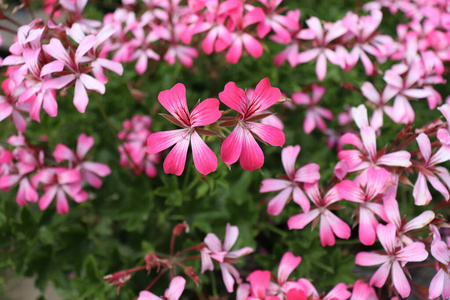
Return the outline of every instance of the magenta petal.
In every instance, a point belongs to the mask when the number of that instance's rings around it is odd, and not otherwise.
[[[348,180],[344,180],[337,185],[338,187],[338,192],[341,197],[346,200],[358,203],[362,203],[365,199],[365,195],[358,184],[352,181]]]
[[[373,245],[375,241],[376,237],[376,232],[375,230],[378,223],[373,213],[368,209],[364,207],[360,207],[359,214],[359,237],[363,245]]]
[[[196,105],[192,111],[190,115],[190,121],[192,127],[199,126],[203,126],[211,124],[215,122],[220,118],[222,114],[220,113],[219,108],[220,102],[216,99],[212,98],[208,98]]]
[[[76,159],[75,155],[72,150],[67,147],[66,145],[62,144],[57,144],[53,153],[53,155],[56,161],[59,163],[65,160],[69,161],[73,161]]]
[[[221,148],[221,160],[226,164],[230,165],[236,162],[241,154],[243,146],[244,138],[244,129],[239,124],[224,141]]]
[[[288,226],[290,230],[295,229],[302,229],[308,224],[316,218],[320,213],[319,209],[313,209],[307,213],[303,213],[295,215],[289,218],[288,222]]]
[[[260,123],[250,122],[245,123],[248,125],[249,130],[255,134],[261,139],[265,142],[273,146],[283,146],[283,145],[285,141],[285,136],[282,130],[278,129],[278,128]]]
[[[186,161],[186,158],[190,140],[183,138],[176,143],[174,147],[167,156],[163,164],[164,169],[165,173],[170,174],[174,174],[179,176],[183,173]]]
[[[245,93],[242,89],[238,88],[234,82],[230,82],[225,85],[224,91],[219,94],[220,101],[224,103],[227,106],[235,110],[242,115],[245,115],[247,108],[247,101],[248,103],[247,97]]]
[[[193,132],[191,136],[191,144],[194,164],[196,168],[201,174],[206,175],[216,170],[217,166],[217,158],[215,154],[206,144],[198,134],[197,132]]]
[[[58,213],[60,214],[64,214],[68,212],[69,211],[69,207],[67,199],[65,194],[63,190],[59,189],[56,195],[56,208]]]
[[[176,129],[178,130],[165,131],[153,133],[150,134],[147,140],[147,152],[152,154],[160,152],[170,147],[181,140],[186,138],[184,136],[188,134],[188,129]]]
[[[146,291],[141,291],[137,300],[161,300],[161,298],[157,296],[150,292]]]
[[[243,134],[242,145],[242,150],[240,158],[240,162],[243,169],[247,171],[252,171],[258,169],[262,167],[264,163],[264,155],[261,149],[258,144],[254,138],[248,130],[244,130]]]
[[[159,101],[167,111],[187,126],[191,124],[187,124],[189,118],[189,114],[186,99],[186,89],[184,85],[180,83],[178,83],[169,90],[166,90],[159,93],[158,98]]]

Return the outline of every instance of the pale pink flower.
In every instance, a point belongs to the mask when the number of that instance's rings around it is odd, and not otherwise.
[[[313,48],[300,53],[298,56],[298,63],[304,63],[317,58],[316,67],[316,74],[320,82],[325,78],[327,71],[327,60],[334,64],[345,68],[345,58],[344,60],[334,51],[327,47],[332,41],[346,33],[347,29],[343,26],[342,21],[338,21],[325,30],[322,26],[319,19],[315,17],[311,17],[306,22],[309,28],[314,31],[315,35],[313,42]]]
[[[184,169],[188,148],[191,142],[194,164],[196,168],[201,174],[206,175],[216,170],[217,166],[217,158],[213,151],[208,147],[197,132],[197,127],[211,124],[217,121],[221,116],[219,109],[219,102],[217,99],[209,98],[196,105],[190,114],[187,106],[186,95],[186,90],[184,84],[178,83],[172,89],[161,92],[158,97],[159,102],[172,114],[173,123],[184,128],[182,129],[160,132],[150,134],[147,141],[148,152],[154,154],[162,151],[175,144],[175,146],[168,155],[164,162],[164,172],[172,174],[181,175]]]
[[[94,144],[94,138],[87,135],[83,133],[78,138],[76,153],[63,144],[57,144],[53,153],[55,160],[59,163],[63,161],[68,161],[71,166],[75,164],[76,169],[80,170],[82,177],[92,186],[99,189],[102,185],[102,180],[98,177],[104,177],[110,174],[111,172],[110,168],[106,164],[89,161],[90,160],[85,158],[87,152],[91,149]]]
[[[388,166],[408,168],[411,164],[410,160],[411,154],[408,152],[403,150],[385,154],[385,150],[377,151],[376,138],[376,132],[368,123],[367,111],[364,105],[360,105],[357,109],[353,107],[352,112],[353,119],[360,129],[360,137],[359,137],[353,133],[346,133],[341,138],[342,143],[352,145],[359,150],[343,150],[338,153],[338,157],[346,162],[348,166],[348,172],[352,172],[365,170],[371,166]]]
[[[312,183],[317,182],[320,178],[319,169],[320,167],[314,162],[300,168],[295,168],[295,162],[300,152],[300,145],[285,147],[282,151],[282,160],[283,166],[286,172],[286,175],[281,175],[279,179],[264,179],[260,188],[260,193],[265,193],[275,191],[280,191],[279,194],[270,200],[267,210],[269,214],[274,215],[280,214],[287,202],[292,199],[299,205],[301,206],[304,212],[308,212],[310,208],[310,202],[298,184],[303,183]]]
[[[434,220],[435,214],[433,211],[429,210],[423,212],[418,216],[407,222],[405,217],[401,218],[399,210],[398,202],[392,197],[390,198],[384,198],[384,209],[386,216],[388,222],[394,225],[397,229],[397,233],[400,240],[406,245],[413,243],[412,239],[407,233],[410,231],[422,228],[427,225]]]
[[[266,77],[259,82],[254,92],[250,91],[246,93],[233,82],[229,82],[225,87],[224,91],[219,94],[220,100],[226,105],[239,113],[237,124],[233,131],[224,141],[221,148],[221,158],[223,162],[229,165],[233,164],[240,158],[241,165],[244,170],[251,171],[262,167],[264,163],[264,154],[253,136],[254,135],[263,141],[274,146],[282,146],[285,141],[284,133],[279,129],[275,127],[255,122],[262,113],[278,101],[281,96],[280,90],[271,86],[269,81]]]
[[[333,246],[335,243],[335,235],[343,239],[349,239],[351,232],[349,225],[344,222],[329,210],[328,207],[334,203],[342,199],[339,195],[336,185],[332,188],[324,195],[321,194],[317,183],[310,184],[305,182],[305,192],[316,206],[317,207],[307,212],[302,213],[292,216],[288,221],[288,226],[290,230],[295,229],[303,229],[308,224],[316,219],[320,219],[320,238],[322,246]]]
[[[327,128],[326,124],[323,118],[330,120],[332,120],[333,116],[332,112],[328,109],[320,107],[318,105],[325,92],[325,87],[314,84],[312,86],[312,94],[311,96],[305,93],[301,92],[294,93],[292,96],[293,103],[300,105],[306,105],[306,115],[305,119],[303,123],[303,129],[307,134],[311,133],[317,126],[322,132],[325,132]]]
[[[370,284],[381,288],[385,283],[390,273],[393,284],[399,294],[403,297],[410,296],[411,288],[402,268],[407,262],[418,262],[423,261],[428,257],[428,253],[425,249],[425,245],[419,242],[415,242],[403,248],[398,248],[397,244],[396,229],[395,225],[391,224],[385,225],[378,224],[377,229],[377,235],[382,245],[386,252],[386,254],[379,254],[372,252],[361,252],[356,255],[356,264],[363,266],[370,266],[382,264],[382,266],[375,272],[370,281]]]
[[[183,292],[185,288],[186,281],[183,277],[179,276],[175,276],[171,281],[169,287],[165,292],[163,297],[159,297],[148,291],[141,291],[139,294],[138,300],[178,300]]]
[[[429,289],[429,298],[432,299],[442,296],[444,300],[450,298],[450,279],[449,272],[448,268],[450,263],[450,250],[449,246],[442,240],[439,231],[436,226],[430,224],[430,228],[433,235],[433,240],[431,244],[431,253],[433,256],[441,265],[438,269],[438,271],[431,281]]]
[[[239,230],[237,226],[231,226],[228,222],[226,229],[225,237],[223,243],[220,240],[215,234],[209,233],[204,240],[206,247],[201,250],[202,269],[202,273],[207,270],[213,270],[214,266],[212,260],[213,259],[219,262],[225,286],[229,293],[233,292],[233,287],[235,282],[240,284],[242,281],[238,271],[232,264],[236,261],[237,258],[247,255],[253,252],[253,249],[249,247],[245,247],[238,250],[230,251],[236,242],[239,234]]]
[[[446,146],[440,147],[438,151],[432,154],[432,150],[431,143],[427,135],[422,132],[416,139],[424,162],[419,165],[414,165],[418,173],[418,177],[414,187],[413,194],[416,205],[426,205],[433,199],[427,185],[427,181],[438,191],[440,192],[446,201],[448,201],[450,197],[448,189],[439,179],[436,175],[441,176],[441,174],[435,165],[450,160],[450,147]],[[445,182],[445,176],[442,180]]]

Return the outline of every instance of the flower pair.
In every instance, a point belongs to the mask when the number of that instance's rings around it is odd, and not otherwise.
[[[164,172],[173,174],[181,175],[184,170],[189,143],[192,149],[194,164],[196,168],[201,174],[206,175],[216,170],[217,166],[217,157],[198,134],[217,135],[217,133],[205,130],[199,127],[213,124],[222,117],[219,107],[220,103],[217,99],[209,98],[197,104],[190,114],[187,106],[186,97],[186,90],[184,84],[178,83],[172,89],[161,92],[158,97],[159,101],[173,116],[164,115],[165,118],[183,129],[153,133],[147,138],[148,153],[157,153],[175,145],[164,161]],[[264,155],[254,137],[275,146],[282,146],[285,140],[284,133],[279,129],[269,125],[256,122],[270,115],[264,111],[279,100],[281,96],[279,89],[271,86],[267,78],[260,81],[255,90],[246,92],[239,88],[232,82],[227,84],[224,91],[219,94],[220,100],[229,107],[238,112],[237,117],[219,124],[226,127],[225,123],[236,127],[224,141],[221,150],[221,160],[229,165],[234,163],[239,159],[244,170],[251,171],[262,167],[264,160]]]

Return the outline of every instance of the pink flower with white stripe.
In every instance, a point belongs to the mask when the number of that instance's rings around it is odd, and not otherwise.
[[[178,300],[183,292],[185,288],[186,281],[183,277],[179,276],[175,276],[171,281],[169,287],[165,292],[163,297],[159,297],[152,293],[148,291],[141,291],[137,300]]]
[[[258,38],[263,38],[272,30],[274,31],[276,36],[277,36],[285,43],[289,43],[291,39],[291,34],[288,30],[294,31],[299,29],[299,23],[295,18],[291,18],[291,15],[287,14],[286,16],[278,14],[282,10],[277,8],[281,4],[282,0],[257,0],[264,5],[264,10],[265,16],[264,20],[259,23],[257,27]]]
[[[63,161],[69,161],[69,166],[73,166],[80,171],[83,178],[92,186],[99,189],[102,185],[102,180],[98,177],[104,177],[110,174],[111,172],[110,168],[106,164],[94,162],[92,162],[85,158],[87,152],[91,149],[94,144],[94,138],[87,135],[83,133],[78,138],[76,153],[63,144],[57,144],[53,153],[55,160],[59,163]]]
[[[293,103],[300,105],[306,105],[306,115],[305,119],[303,123],[303,129],[307,134],[311,133],[317,126],[322,132],[325,132],[327,128],[326,124],[323,119],[324,118],[329,120],[333,120],[333,113],[328,109],[320,107],[318,105],[325,92],[325,87],[314,84],[312,86],[312,94],[311,96],[305,93],[301,92],[294,93],[292,96]]]
[[[448,189],[439,179],[439,175],[442,181],[448,184],[450,182],[446,182],[446,179],[435,165],[445,162],[450,160],[450,147],[446,146],[442,146],[434,154],[432,151],[431,143],[428,137],[425,133],[421,133],[416,139],[424,162],[420,164],[414,165],[418,173],[418,177],[414,187],[413,194],[416,205],[426,205],[430,203],[432,199],[432,197],[427,185],[427,181],[441,194],[447,202],[450,197]]]
[[[87,74],[90,68],[86,68],[85,63],[90,61],[91,59],[85,56],[97,43],[97,38],[93,35],[88,35],[82,39],[74,55],[69,55],[60,40],[53,37],[48,45],[43,45],[42,47],[44,51],[53,57],[58,61],[62,62],[69,69],[71,74],[66,75],[59,77],[59,80],[65,80],[70,81],[75,80],[74,106],[83,114],[89,101],[88,95],[86,90],[93,90],[103,95],[105,91],[105,85],[90,75]]]
[[[358,176],[354,181],[346,180],[343,181],[338,184],[338,191],[341,197],[346,200],[358,203],[356,210],[358,216],[359,228],[359,238],[363,245],[371,245],[375,242],[376,236],[376,229],[379,223],[375,215],[377,215],[384,220],[386,220],[386,218],[383,205],[377,202],[376,199],[381,200],[380,195],[381,197],[388,186],[388,182],[392,179],[390,173],[383,169],[378,169],[371,167],[364,176]]]
[[[169,174],[181,175],[185,165],[189,144],[191,145],[194,163],[195,167],[201,174],[206,175],[216,170],[217,166],[217,158],[215,154],[206,144],[197,132],[198,127],[208,125],[217,121],[221,116],[219,109],[219,101],[213,98],[209,98],[197,104],[190,114],[187,106],[186,95],[186,87],[182,84],[178,83],[172,89],[160,92],[158,96],[159,102],[173,115],[165,117],[178,126],[183,127],[183,129],[151,133],[147,140],[148,152],[153,154],[158,153],[174,145],[175,145],[166,158],[164,162],[164,171]]]
[[[230,251],[236,242],[239,235],[239,228],[236,226],[231,226],[228,222],[226,229],[225,237],[223,243],[220,240],[215,234],[209,233],[204,240],[206,247],[201,250],[202,272],[203,273],[207,270],[214,270],[213,259],[219,262],[225,286],[229,293],[233,292],[235,282],[240,284],[242,281],[238,271],[232,264],[237,262],[237,258],[247,255],[253,252],[253,249],[249,247],[245,247],[234,251]]]
[[[260,188],[260,193],[264,193],[276,191],[280,191],[279,194],[270,200],[267,210],[270,215],[279,215],[284,208],[287,202],[292,199],[299,205],[301,206],[304,212],[308,212],[310,208],[310,203],[301,188],[300,183],[312,183],[317,182],[320,178],[319,169],[319,165],[312,163],[306,165],[300,168],[295,168],[295,162],[300,152],[300,145],[285,147],[282,151],[282,160],[283,166],[286,172],[286,175],[278,175],[279,179],[264,179]]]
[[[242,89],[238,88],[234,82],[229,82],[225,87],[224,91],[219,94],[219,98],[224,104],[238,112],[237,124],[233,131],[224,141],[221,148],[221,158],[223,162],[229,165],[234,164],[239,158],[243,170],[252,171],[262,167],[264,163],[264,154],[255,139],[254,136],[271,145],[281,147],[285,141],[284,131],[272,126],[255,122],[264,116],[263,112],[277,102],[281,96],[280,90],[271,86],[268,78],[266,78],[260,81],[253,92],[248,90],[246,94]]]
[[[302,213],[292,216],[288,221],[288,226],[290,230],[295,229],[302,229],[312,221],[314,227],[317,221],[315,219],[320,219],[320,238],[322,246],[333,246],[335,243],[335,235],[342,239],[349,239],[351,232],[349,225],[348,225],[329,210],[333,208],[334,203],[342,199],[339,195],[337,186],[332,187],[325,195],[322,195],[319,189],[318,183],[311,184],[307,183],[305,185],[305,192],[316,206],[317,207],[307,212]]]
[[[356,264],[363,266],[372,266],[382,264],[382,265],[373,275],[369,283],[377,287],[382,287],[390,274],[394,286],[399,294],[403,297],[410,296],[411,288],[402,268],[409,262],[419,262],[423,261],[428,257],[428,253],[425,249],[425,245],[419,242],[415,242],[403,248],[398,247],[398,240],[396,236],[397,231],[395,225],[391,224],[385,225],[378,224],[377,229],[377,235],[382,245],[386,252],[386,254],[380,254],[372,252],[361,252],[356,255]]]

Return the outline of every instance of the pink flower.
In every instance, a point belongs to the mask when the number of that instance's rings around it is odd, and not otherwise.
[[[341,137],[341,141],[345,144],[349,144],[354,146],[359,150],[343,150],[338,153],[338,157],[346,162],[348,166],[348,172],[353,172],[367,169],[369,167],[374,165],[379,166],[388,166],[401,167],[405,168],[411,166],[410,158],[411,154],[404,150],[385,154],[385,151],[377,151],[376,138],[376,132],[368,123],[367,111],[364,105],[361,105],[357,108],[352,108],[352,115],[356,123],[360,129],[360,137],[359,137],[353,133],[346,133]]]
[[[66,80],[70,81],[75,80],[74,104],[80,113],[84,113],[87,105],[89,101],[86,89],[95,91],[103,95],[105,91],[105,85],[93,77],[87,74],[85,70],[81,64],[90,59],[85,57],[85,54],[95,46],[97,42],[97,38],[91,34],[82,39],[78,47],[74,56],[70,56],[67,52],[60,40],[53,37],[48,45],[43,45],[42,48],[50,55],[67,66],[72,74],[62,76],[58,80]]]
[[[184,84],[178,83],[172,89],[161,92],[158,97],[159,102],[172,114],[173,123],[184,128],[182,129],[153,133],[148,137],[147,144],[149,153],[157,153],[162,151],[175,144],[175,146],[168,155],[164,162],[164,171],[169,174],[181,175],[184,169],[188,148],[191,142],[194,164],[196,168],[201,174],[206,175],[216,170],[217,166],[217,157],[201,138],[197,131],[197,127],[208,125],[217,121],[221,116],[219,109],[219,100],[210,98],[203,101],[194,107],[191,113],[189,113],[186,100],[186,90]]]
[[[375,242],[376,236],[376,230],[378,223],[375,214],[385,220],[386,218],[383,205],[374,201],[377,197],[382,196],[388,185],[388,183],[391,179],[390,173],[383,169],[378,169],[370,167],[365,175],[366,176],[359,176],[353,181],[345,180],[338,184],[338,192],[343,199],[358,203],[357,209],[359,224],[359,237],[363,245],[371,245]]]
[[[69,210],[69,206],[67,201],[66,194],[75,200],[74,201],[79,203],[87,200],[88,195],[86,191],[82,190],[82,177],[79,170],[73,169],[68,169],[61,167],[56,168],[48,168],[40,170],[33,178],[33,180],[43,183],[45,191],[44,195],[41,196],[39,200],[39,208],[42,210],[46,209],[50,204],[56,195],[56,206],[58,213],[63,214],[67,213]]]
[[[71,165],[75,163],[76,169],[80,170],[82,177],[92,186],[96,188],[100,188],[102,184],[102,180],[98,177],[104,177],[110,174],[111,172],[110,168],[106,164],[93,162],[89,161],[85,157],[87,153],[92,147],[94,144],[94,138],[87,135],[83,133],[78,138],[78,140],[76,152],[74,152],[65,145],[61,144],[56,145],[55,150],[52,154],[57,162],[68,161]]]
[[[448,201],[450,197],[448,190],[435,174],[442,176],[438,169],[435,165],[450,160],[450,147],[446,146],[440,147],[438,151],[433,154],[431,144],[429,138],[425,133],[421,133],[416,139],[422,156],[424,161],[422,164],[415,166],[418,172],[418,177],[414,187],[413,194],[416,205],[426,205],[431,202],[432,198],[427,185],[427,181],[429,181],[433,187],[443,195],[445,200]],[[441,180],[445,181],[445,176]]]
[[[349,239],[351,232],[350,226],[340,219],[327,208],[334,203],[342,199],[338,194],[338,190],[336,186],[332,188],[323,196],[321,194],[317,183],[312,184],[306,183],[305,188],[306,193],[316,206],[317,207],[307,212],[302,213],[292,216],[288,221],[288,226],[290,230],[295,229],[303,229],[307,224],[320,217],[320,239],[323,246],[333,246],[335,243],[335,235],[343,239]]]
[[[241,283],[241,279],[238,270],[231,264],[235,262],[237,258],[247,255],[253,252],[253,249],[249,247],[245,247],[234,251],[230,251],[237,239],[239,234],[239,230],[237,226],[232,226],[227,224],[223,245],[220,240],[215,234],[209,233],[204,240],[206,247],[201,250],[202,266],[202,273],[207,270],[213,270],[214,266],[212,260],[213,259],[219,262],[222,273],[223,280],[227,290],[229,293],[233,292],[233,288],[235,281],[239,284]]]
[[[278,195],[271,199],[267,210],[269,214],[274,215],[280,214],[287,202],[292,198],[295,202],[301,206],[304,212],[308,212],[310,208],[310,202],[303,192],[299,185],[301,183],[312,183],[317,182],[320,178],[319,169],[320,167],[316,164],[312,163],[300,168],[295,169],[295,162],[300,151],[300,146],[296,145],[297,146],[288,146],[282,150],[282,162],[287,175],[280,175],[284,178],[276,179],[264,179],[260,188],[260,193],[265,193],[275,191],[281,191]]]
[[[413,243],[413,240],[406,234],[410,231],[422,228],[427,225],[434,220],[435,216],[434,212],[430,210],[422,212],[420,215],[407,222],[405,217],[401,218],[399,210],[398,203],[394,198],[384,198],[384,209],[386,217],[388,222],[395,225],[399,237],[402,242],[406,245]]]
[[[391,279],[398,293],[403,297],[409,296],[411,288],[402,268],[407,262],[418,262],[423,261],[428,257],[428,253],[425,249],[425,245],[419,242],[415,242],[403,248],[397,248],[396,228],[393,224],[383,225],[379,224],[377,227],[377,235],[382,245],[386,252],[386,254],[381,254],[366,252],[361,252],[356,255],[356,265],[369,266],[383,264],[375,273],[370,280],[370,284],[381,288],[385,283],[390,272],[391,274]]]
[[[292,98],[293,102],[298,105],[307,105],[306,112],[306,116],[303,125],[303,129],[307,134],[311,133],[317,126],[322,132],[325,132],[327,128],[326,124],[322,118],[332,120],[333,116],[332,112],[328,109],[317,106],[323,96],[325,92],[325,87],[314,84],[312,86],[312,96],[302,92],[293,93]]]
[[[440,263],[437,274],[433,278],[430,284],[429,291],[429,298],[432,299],[437,298],[442,295],[443,299],[447,299],[450,298],[450,279],[448,267],[450,263],[450,250],[448,246],[441,238],[439,231],[436,226],[430,224],[430,228],[433,235],[433,240],[431,244],[431,253],[436,260]]]
[[[321,24],[319,19],[315,17],[311,17],[306,22],[309,28],[314,31],[315,37],[313,44],[314,48],[300,53],[298,56],[299,63],[304,63],[317,58],[316,67],[316,74],[320,82],[325,78],[327,70],[327,58],[332,63],[342,67],[346,66],[344,60],[334,51],[327,47],[334,40],[347,32],[347,29],[343,26],[341,21],[336,22],[325,31]]]
[[[171,281],[169,287],[165,292],[163,298],[159,297],[148,291],[141,291],[139,294],[138,300],[164,300],[162,299],[169,300],[178,300],[183,292],[185,287],[186,281],[183,277],[179,276],[175,276]]]
[[[265,14],[265,18],[258,24],[257,28],[258,38],[264,38],[272,29],[278,37],[285,43],[289,43],[291,39],[291,35],[288,30],[294,31],[299,29],[299,23],[295,18],[291,18],[289,14],[285,16],[279,14],[279,10],[276,9],[283,0],[259,0],[264,6]]]
[[[263,111],[267,109],[278,101],[281,96],[280,90],[271,86],[269,80],[266,78],[259,82],[254,92],[249,92],[245,93],[242,89],[238,88],[234,82],[229,82],[225,87],[224,91],[219,94],[220,100],[226,105],[239,113],[238,118],[237,125],[229,136],[224,140],[221,150],[221,158],[223,162],[229,165],[233,164],[240,158],[241,165],[244,170],[251,171],[262,167],[264,163],[264,155],[261,149],[255,140],[254,135],[263,141],[274,146],[282,146],[285,141],[284,133],[279,129],[275,127],[255,122]]]
[[[245,32],[245,28],[253,24],[263,21],[265,17],[263,10],[259,7],[255,7],[250,11],[245,14],[245,16],[242,16],[243,12],[236,16],[235,29],[231,34],[232,41],[230,46],[226,54],[227,61],[230,63],[235,64],[238,62],[241,57],[243,46],[247,50],[250,55],[258,59],[263,53],[263,48],[260,42],[256,39],[249,33]],[[219,51],[229,45],[218,46],[216,45],[217,50]]]

